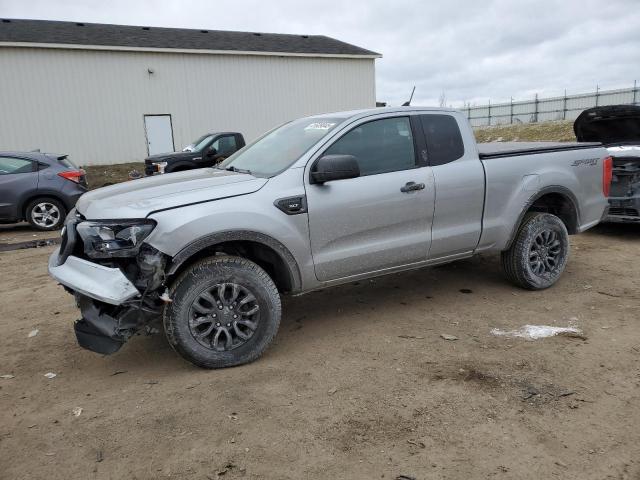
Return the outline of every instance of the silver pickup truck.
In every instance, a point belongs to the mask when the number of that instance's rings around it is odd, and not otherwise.
[[[605,193],[611,176],[611,159],[598,143],[477,145],[466,118],[455,110],[400,107],[325,114],[292,121],[272,130],[216,167],[170,174],[102,188],[83,195],[66,223],[60,248],[50,258],[49,273],[75,296],[82,315],[74,327],[80,346],[102,353],[115,353],[133,334],[155,331],[162,325],[171,346],[191,363],[208,369],[251,362],[262,354],[277,333],[281,316],[280,293],[294,294],[394,272],[450,262],[484,252],[501,252],[503,269],[510,282],[527,289],[544,289],[554,284],[562,274],[569,256],[568,234],[577,234],[599,223],[608,209]]]

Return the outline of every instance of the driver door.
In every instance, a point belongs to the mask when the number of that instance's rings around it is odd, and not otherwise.
[[[417,117],[401,116],[363,121],[341,136],[320,155],[341,154],[356,156],[360,170],[360,177],[333,181],[322,184],[310,184],[306,174],[306,183],[311,246],[316,276],[321,281],[330,281],[426,261],[431,240],[431,226],[434,208],[434,183],[431,168],[423,164],[416,153],[422,150],[418,130]],[[412,182],[424,187],[417,189],[406,189]]]

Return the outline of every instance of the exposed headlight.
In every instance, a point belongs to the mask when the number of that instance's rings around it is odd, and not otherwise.
[[[157,172],[162,174],[165,173],[165,170],[168,164],[168,162],[158,162],[153,164],[157,167],[156,168]]]
[[[149,235],[156,225],[155,221],[147,219],[136,219],[138,220],[112,221],[87,221],[79,223],[76,228],[78,233],[83,240],[85,253],[91,258],[128,257],[137,255],[141,242]]]

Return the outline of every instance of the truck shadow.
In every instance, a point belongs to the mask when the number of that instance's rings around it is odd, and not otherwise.
[[[510,285],[502,275],[498,255],[476,257],[436,267],[427,267],[412,271],[388,275],[316,291],[297,297],[284,297],[283,302],[283,316],[279,336],[283,342],[288,340],[288,332],[296,332],[307,327],[316,327],[328,331],[333,326],[361,318],[366,319],[372,315],[389,315],[389,321],[393,322],[395,316],[402,316],[408,308],[429,310],[436,309],[439,304],[452,302],[473,304],[483,297],[490,297],[495,291],[515,288]]]
[[[640,239],[640,222],[636,223],[602,223],[587,231],[585,235],[593,236],[624,237],[628,239]]]

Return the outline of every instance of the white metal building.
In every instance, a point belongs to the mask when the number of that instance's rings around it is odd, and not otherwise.
[[[291,35],[128,26],[33,20],[1,19],[0,24],[0,150],[35,150],[69,154],[77,164],[88,165],[141,161],[149,154],[181,148],[202,134],[217,131],[240,131],[249,142],[263,132],[290,119],[310,114],[375,106],[375,60],[379,54],[324,36]]]

